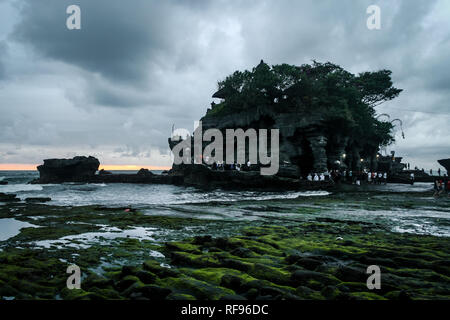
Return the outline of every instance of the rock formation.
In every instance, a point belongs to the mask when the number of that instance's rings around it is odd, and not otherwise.
[[[220,103],[212,103],[210,108],[201,120],[203,132],[209,129],[219,129],[225,138],[225,129],[279,129],[280,137],[280,167],[279,175],[289,176],[293,178],[305,177],[312,172],[320,173],[333,169],[359,170],[363,168],[376,170],[376,157],[381,145],[386,145],[393,141],[392,130],[392,123],[379,121],[375,116],[374,106],[397,97],[401,90],[392,87],[389,71],[369,72],[356,76],[331,63],[296,66],[280,65],[270,67],[262,61],[253,71],[236,72],[219,83],[219,89],[212,97],[221,99]],[[178,143],[169,139],[171,150]],[[210,143],[204,142],[203,149]],[[246,150],[246,162],[248,159],[248,150]]]
[[[44,165],[37,167],[41,176],[37,179],[30,182],[33,184],[38,184],[61,183],[70,182],[93,183],[130,183],[153,184],[180,184],[180,178],[176,176],[168,175],[155,175],[147,169],[141,169],[137,174],[115,174],[103,170],[99,170],[99,174],[96,174],[100,164],[99,160],[93,157],[78,156],[72,159],[54,159],[44,160]]]
[[[444,167],[446,170],[448,175],[450,172],[450,158],[448,159],[444,159],[438,160],[438,163]]]
[[[16,202],[21,200],[14,194],[10,194],[0,193],[0,202]]]
[[[30,197],[25,199],[25,202],[30,203],[43,203],[51,201],[52,199],[48,197]]]
[[[180,165],[174,165],[168,174],[173,177],[178,184],[182,185],[208,189],[220,188],[225,189],[248,189],[259,190],[263,189],[268,190],[309,190],[326,189],[330,188],[334,185],[329,182],[311,182],[289,177],[282,177],[278,175],[270,176],[266,176],[260,175],[259,171],[238,171],[234,170],[226,171],[215,171],[202,164],[196,164],[188,165],[182,164]]]
[[[103,169],[101,169],[98,174],[101,175],[111,175],[112,173]]]
[[[98,169],[100,164],[99,160],[93,157],[78,156],[71,159],[50,159],[44,160],[44,164],[37,167],[40,174],[40,178],[33,182],[44,184],[52,183],[75,182],[79,182],[86,181],[93,177]]]

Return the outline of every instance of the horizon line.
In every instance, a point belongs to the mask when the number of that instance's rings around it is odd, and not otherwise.
[[[170,170],[172,167],[162,166],[153,166],[131,165],[109,165],[100,165],[98,171],[103,169],[107,171],[137,171],[141,169],[156,170]],[[37,167],[41,164],[23,164],[7,163],[1,164],[0,162],[0,171],[37,171]]]

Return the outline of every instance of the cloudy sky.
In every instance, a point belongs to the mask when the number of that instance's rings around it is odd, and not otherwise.
[[[406,139],[402,139],[399,130],[396,144],[390,147],[414,166],[438,169],[436,159],[450,157],[450,2],[445,0],[339,0],[244,0],[172,0],[168,1],[136,0],[0,0],[0,164],[38,164],[48,157],[70,157],[80,154],[97,156],[106,165],[171,166],[167,142],[172,126],[191,129],[209,106],[218,81],[234,71],[252,68],[262,59],[271,64],[287,63],[296,64],[309,63],[312,59],[334,62],[355,73],[384,68],[392,70],[395,86],[405,90],[400,97],[379,107],[377,111],[402,120]],[[66,26],[66,8],[73,3],[81,7],[81,30],[68,30]],[[381,30],[368,30],[366,7],[376,3],[381,9]]]

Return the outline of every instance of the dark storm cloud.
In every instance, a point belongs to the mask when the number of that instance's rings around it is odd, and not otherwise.
[[[386,68],[392,70],[395,86],[405,90],[399,98],[378,108],[379,113],[387,112],[394,118],[402,118],[407,139],[400,139],[392,148],[418,162],[431,163],[433,158],[450,156],[448,120],[450,93],[450,29],[447,16],[450,6],[446,1],[400,0],[396,1],[356,0],[302,0],[197,1],[103,0],[2,0],[0,14],[0,44],[5,41],[6,50],[0,45],[0,79],[4,70],[11,78],[1,82],[0,152],[4,155],[0,161],[18,161],[20,156],[37,161],[47,156],[65,156],[72,153],[93,152],[100,154],[104,161],[147,161],[149,156],[164,162],[163,156],[154,153],[155,148],[164,153],[167,149],[167,140],[172,124],[192,130],[193,121],[199,119],[206,111],[217,82],[236,70],[253,68],[262,58],[270,64],[286,63],[295,64],[309,63],[312,59],[334,62],[355,73]],[[73,4],[81,6],[82,30],[70,31],[66,28],[66,7]],[[369,31],[366,26],[366,8],[374,3],[381,7],[382,30]],[[6,154],[7,149],[16,150],[14,146],[21,146],[16,156]]]
[[[29,44],[40,53],[49,58],[72,64],[91,72],[97,72],[105,77],[120,81],[138,81],[147,76],[150,61],[156,62],[162,58],[165,52],[170,51],[172,42],[170,25],[174,22],[168,6],[165,1],[156,1],[136,0],[129,4],[118,0],[75,1],[69,0],[53,0],[31,1],[23,1],[21,8],[22,23],[18,25],[13,34],[13,39]],[[81,30],[71,31],[65,27],[66,13],[66,8],[74,3],[81,7],[82,25]]]

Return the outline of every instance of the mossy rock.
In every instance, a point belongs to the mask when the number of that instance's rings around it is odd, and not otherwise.
[[[229,277],[234,277],[239,279],[240,283],[244,283],[256,279],[251,276],[245,273],[241,272],[237,270],[226,268],[202,268],[198,269],[181,269],[182,272],[187,275],[202,281],[205,281],[215,285],[221,285],[222,282]]]
[[[184,301],[191,300],[195,300],[197,299],[193,296],[188,294],[178,293],[171,293],[165,298],[168,300],[180,300]]]
[[[65,300],[92,300],[92,296],[91,292],[86,291],[82,289],[72,289],[64,288],[61,292],[61,297]]]
[[[155,282],[158,277],[153,273],[149,271],[141,270],[140,270],[135,273],[135,275],[145,284],[151,284]]]
[[[151,300],[164,300],[168,295],[172,293],[172,290],[160,286],[154,285],[144,285],[146,286],[139,287],[137,291],[141,293],[143,297],[147,298]]]
[[[177,270],[170,268],[162,267],[159,262],[158,262],[154,260],[148,260],[143,263],[143,268],[148,271],[151,272],[161,278],[172,277],[176,277],[180,274]]]
[[[349,293],[349,296],[357,300],[388,300],[382,296],[378,295],[374,293],[368,292],[352,292],[354,293]]]
[[[235,259],[229,258],[221,260],[220,265],[221,266],[227,268],[239,270],[239,271],[248,272],[254,269],[254,264]]]
[[[170,288],[174,291],[190,294],[200,300],[218,300],[224,296],[229,295],[235,295],[235,292],[229,289],[209,284],[209,283],[192,278],[188,277],[184,277],[182,278],[168,278],[164,279],[164,285],[168,288]]]
[[[351,292],[363,292],[368,290],[366,282],[343,282],[339,284],[338,283],[337,287],[340,291],[348,293]]]
[[[285,285],[290,283],[291,274],[287,271],[282,270],[282,269],[264,265],[257,263],[253,267],[249,272],[250,275],[256,278],[261,279],[267,280],[277,284]]]
[[[124,291],[129,288],[133,285],[137,285],[141,284],[141,282],[139,278],[135,276],[131,275],[128,275],[124,277],[119,281],[115,284],[115,288],[120,292]]]
[[[311,281],[315,281],[319,283],[323,286],[328,285],[335,285],[339,283],[340,283],[340,281],[331,275],[328,275],[321,273],[313,271],[305,270],[298,270],[294,272],[293,272],[291,276],[291,282],[296,286],[303,285],[307,285]]]
[[[196,254],[185,252],[171,252],[170,254],[171,260],[173,264],[182,266],[201,267],[218,267],[221,265],[217,258],[211,255],[207,254]]]
[[[166,249],[170,251],[186,252],[198,254],[201,254],[201,250],[200,250],[198,245],[193,244],[185,242],[172,242],[168,243],[165,243]]]

